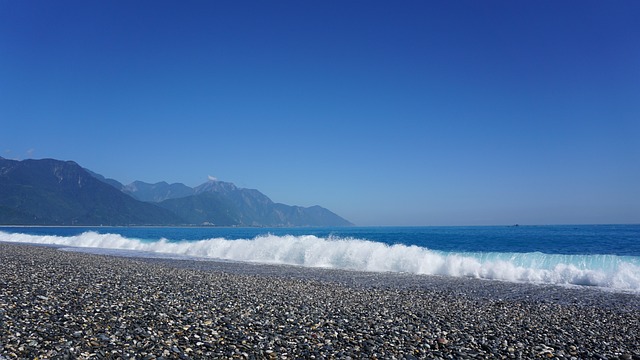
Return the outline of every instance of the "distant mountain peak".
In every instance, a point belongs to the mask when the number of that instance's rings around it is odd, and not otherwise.
[[[206,182],[194,188],[195,194],[199,194],[205,192],[215,192],[226,193],[238,190],[238,187],[233,183],[216,180],[211,180],[211,179]]]

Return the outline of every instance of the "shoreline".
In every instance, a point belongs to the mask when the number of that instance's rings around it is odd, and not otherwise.
[[[488,279],[442,275],[417,274],[400,272],[381,272],[315,267],[307,267],[284,264],[271,264],[226,260],[204,259],[185,259],[126,256],[137,261],[174,268],[210,272],[222,272],[240,275],[272,277],[293,280],[314,281],[357,289],[416,290],[416,291],[434,289],[450,292],[459,296],[488,300],[534,301],[589,306],[600,306],[613,307],[621,311],[634,310],[640,311],[640,293],[631,291],[591,286],[567,285],[540,283],[513,282],[505,280]]]
[[[53,247],[0,243],[0,358],[132,358],[268,358],[418,358],[555,357],[640,359],[640,295],[591,289],[397,273],[378,273],[227,262],[118,257],[57,250]]]

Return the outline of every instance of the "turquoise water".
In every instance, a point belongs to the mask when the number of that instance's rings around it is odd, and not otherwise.
[[[385,272],[401,272],[494,279],[517,282],[544,283],[599,287],[640,292],[640,225],[581,225],[574,226],[430,227],[358,227],[336,228],[139,228],[113,227],[79,228],[57,227],[0,227],[0,241],[57,245],[72,250],[122,254],[151,257],[184,257],[201,260],[211,259]]]

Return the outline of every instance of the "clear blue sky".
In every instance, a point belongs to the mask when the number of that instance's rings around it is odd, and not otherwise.
[[[0,156],[13,159],[46,158],[73,160],[94,171],[127,184],[133,180],[180,182],[194,186],[206,181],[208,175],[249,188],[257,188],[277,202],[306,206],[321,204],[359,225],[450,225],[596,223],[640,223],[640,1],[121,1],[0,1]]]

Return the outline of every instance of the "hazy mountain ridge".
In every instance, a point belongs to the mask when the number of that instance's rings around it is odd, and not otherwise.
[[[180,183],[169,184],[165,182],[149,184],[138,181],[124,187],[133,196],[142,200],[157,202],[160,207],[170,210],[188,222],[194,224],[203,224],[223,226],[273,226],[277,227],[290,226],[351,226],[351,223],[332,212],[319,206],[315,206],[307,208],[274,203],[271,199],[256,189],[239,188],[233,183],[211,180],[193,188]],[[185,196],[177,196],[177,194],[192,194]],[[180,191],[169,191],[176,188]]]
[[[180,183],[169,184],[165,182],[150,184],[139,181],[126,185],[81,167],[75,162],[49,159],[16,161],[0,158],[0,224],[23,225],[205,225],[228,226],[351,226],[350,222],[324,208],[317,206],[307,208],[275,203],[258,190],[239,188],[231,183],[212,180],[193,188]]]
[[[194,194],[194,189],[180,183],[169,184],[165,181],[153,184],[149,184],[141,181],[135,181],[130,184],[123,187],[122,191],[141,201],[154,202],[160,202],[169,199],[179,198],[189,196]]]

